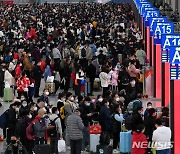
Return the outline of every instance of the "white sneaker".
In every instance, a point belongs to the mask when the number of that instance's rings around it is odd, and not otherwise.
[[[116,148],[115,150],[114,148],[113,153],[119,153],[119,152]]]

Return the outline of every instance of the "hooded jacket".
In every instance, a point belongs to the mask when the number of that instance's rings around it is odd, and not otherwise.
[[[148,145],[148,143],[147,139],[145,135],[141,133],[133,132],[132,137],[132,150],[131,154],[146,154],[146,150]],[[137,146],[135,145],[140,145],[141,146],[142,145],[141,149],[139,146]]]

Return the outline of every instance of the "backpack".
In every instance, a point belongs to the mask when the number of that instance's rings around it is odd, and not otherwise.
[[[125,122],[125,128],[128,130],[132,130],[132,123],[133,115],[131,114],[129,115],[125,118],[124,124]]]
[[[141,106],[142,106],[142,102],[138,99],[135,100],[129,103],[127,107],[128,113],[132,114],[133,113],[138,110],[136,109]]]
[[[18,136],[22,137],[26,135],[26,131],[27,125],[25,119],[26,118],[20,118],[17,123],[16,126],[16,131]]]
[[[34,140],[36,138],[36,134],[34,128],[34,126],[36,122],[32,121],[28,126],[26,129],[26,136],[28,140]]]
[[[0,117],[0,128],[4,129],[7,128],[8,120],[8,115],[9,109],[5,111]]]
[[[63,105],[60,109],[60,115],[61,119],[65,119],[65,112],[64,107]]]
[[[86,58],[86,52],[85,48],[82,48],[81,51],[81,56],[82,58]]]
[[[50,124],[48,125],[53,126],[55,126],[53,128],[48,130],[48,135],[51,137],[56,137],[57,135],[57,129],[55,121],[60,117],[55,118],[54,120],[50,120]]]

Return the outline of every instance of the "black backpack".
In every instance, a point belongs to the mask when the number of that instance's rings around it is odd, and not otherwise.
[[[129,115],[125,118],[125,128],[128,130],[132,130],[132,125],[133,115],[131,114]]]
[[[55,118],[54,120],[50,120],[50,126],[55,126],[53,128],[48,130],[48,135],[51,137],[56,137],[57,135],[57,129],[55,121],[60,117]]]
[[[22,118],[20,118],[17,123],[16,126],[16,131],[18,136],[22,137],[26,136],[26,131],[27,125],[24,117]]]
[[[82,58],[86,58],[86,52],[85,48],[82,48],[81,51],[81,56]]]

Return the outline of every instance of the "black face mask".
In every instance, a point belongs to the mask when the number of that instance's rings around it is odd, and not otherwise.
[[[16,144],[17,141],[15,140],[11,140],[11,144]]]

